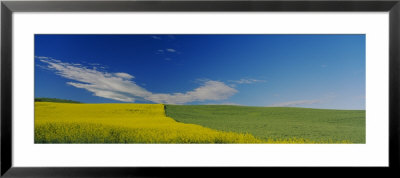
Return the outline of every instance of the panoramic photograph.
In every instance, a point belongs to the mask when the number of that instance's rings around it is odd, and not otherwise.
[[[365,34],[37,34],[33,37],[35,41],[34,92],[34,143],[39,144],[231,144],[366,144],[366,112],[365,108],[366,54]]]

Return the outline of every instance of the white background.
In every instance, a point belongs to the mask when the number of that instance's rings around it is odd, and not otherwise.
[[[13,21],[13,154],[13,166],[19,167],[30,166],[60,166],[64,167],[73,166],[184,166],[388,166],[388,13],[259,13],[191,13],[156,13],[143,12],[139,13],[15,13]],[[45,34],[211,34],[366,34],[366,126],[367,133],[366,144],[34,144],[34,114],[34,37],[36,33]]]

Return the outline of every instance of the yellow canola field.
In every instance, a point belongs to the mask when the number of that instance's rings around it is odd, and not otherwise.
[[[164,105],[160,104],[81,104],[63,103],[41,102],[35,102],[35,143],[261,143],[266,142],[256,138],[250,134],[245,134],[230,132],[219,131],[193,124],[188,124],[177,122],[173,119],[165,116]]]

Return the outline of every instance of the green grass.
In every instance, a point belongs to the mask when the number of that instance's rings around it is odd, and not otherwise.
[[[50,102],[65,103],[81,103],[81,102],[70,100],[63,99],[53,98],[35,98],[35,102]]]
[[[281,140],[299,138],[322,143],[331,142],[337,142],[348,141],[352,143],[365,143],[365,110],[339,110],[317,109],[302,108],[280,107],[260,107],[238,106],[216,105],[166,105],[166,115],[174,119],[179,122],[197,124],[210,128],[223,131],[229,131],[243,133],[249,133],[260,139],[268,140]]]

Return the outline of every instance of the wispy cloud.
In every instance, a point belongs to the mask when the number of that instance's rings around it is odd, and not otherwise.
[[[235,84],[246,84],[259,83],[266,82],[265,80],[253,79],[242,79],[238,80],[231,80],[227,81]]]
[[[171,48],[167,48],[165,49],[159,49],[155,52],[158,54],[162,54],[173,53],[181,54],[175,49]]]
[[[36,59],[42,59],[46,60],[47,59],[51,59],[49,57],[41,56],[35,56]]]
[[[35,57],[40,61],[46,64],[46,68],[54,71],[58,75],[73,81],[67,82],[67,84],[75,87],[85,89],[91,92],[96,96],[115,100],[125,102],[133,102],[138,99],[143,99],[157,103],[180,104],[188,103],[196,101],[215,100],[221,100],[226,99],[235,94],[237,90],[219,81],[208,80],[203,82],[197,89],[183,93],[174,93],[170,94],[158,93],[153,93],[135,83],[133,80],[135,77],[127,73],[120,72],[118,73],[110,73],[103,71],[99,71],[94,68],[90,69],[82,65],[77,65],[46,57]]]
[[[282,107],[295,106],[309,104],[313,104],[321,102],[321,100],[298,100],[294,101],[291,101],[279,103],[273,104],[269,106],[278,107]]]
[[[162,49],[160,49],[156,51],[156,54],[164,54],[164,50]]]
[[[120,72],[121,73],[114,73],[114,75],[120,77],[121,78],[128,79],[132,79],[135,77],[129,74]]]
[[[194,101],[217,100],[223,100],[228,98],[238,92],[237,91],[237,90],[226,85],[222,82],[216,81],[211,80],[206,82],[201,86],[191,91],[184,93],[162,94],[153,94],[145,98],[147,99],[154,102],[159,103],[167,103],[182,104]]]
[[[178,52],[176,50],[171,48],[167,48],[166,51],[173,53]]]
[[[162,38],[159,36],[152,36],[150,37],[157,40],[161,40]]]
[[[171,48],[167,48],[165,49],[158,49],[156,52],[156,54],[166,57],[163,59],[166,61],[171,61],[173,58],[171,56],[182,54],[180,52],[175,49]]]
[[[158,40],[164,40],[162,39],[171,40],[175,40],[175,36],[173,35],[162,35],[160,36],[156,35],[152,35],[151,38]]]
[[[172,53],[176,53],[178,51],[175,49],[171,48],[167,48],[165,49],[159,49],[158,48],[157,53],[162,54],[166,52]]]

